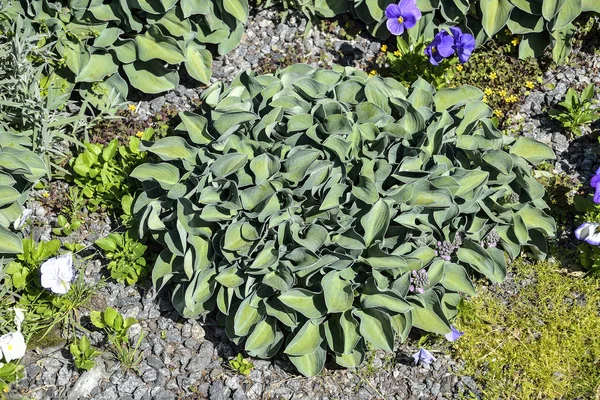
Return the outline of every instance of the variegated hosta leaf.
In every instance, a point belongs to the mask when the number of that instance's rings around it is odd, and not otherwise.
[[[293,65],[270,77],[241,73],[229,88],[217,83],[205,92],[201,112],[183,112],[175,135],[142,146],[160,162],[139,165],[131,175],[142,182],[145,189],[132,207],[140,222],[140,232],[154,235],[165,247],[155,265],[152,279],[157,289],[173,285],[173,301],[181,315],[194,317],[214,306],[225,318],[228,337],[257,357],[270,357],[283,350],[302,374],[313,375],[321,371],[328,351],[341,366],[355,366],[362,362],[367,345],[391,351],[397,338],[406,339],[412,326],[438,334],[448,333],[460,293],[475,293],[470,275],[482,275],[497,283],[506,275],[504,251],[515,258],[523,248],[543,258],[545,250],[543,237],[554,235],[555,222],[542,211],[544,190],[531,176],[531,164],[554,156],[550,149],[534,141],[522,139],[506,147],[501,133],[491,124],[489,109],[481,102],[482,93],[473,86],[436,91],[421,80],[410,91],[393,81],[375,78],[351,69],[320,70],[304,65]]]

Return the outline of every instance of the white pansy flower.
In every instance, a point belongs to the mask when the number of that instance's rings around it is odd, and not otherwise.
[[[17,327],[17,330],[20,331],[22,322],[25,320],[24,310],[19,308],[14,307],[16,308],[14,308],[15,315],[14,322]]]
[[[14,221],[13,228],[16,230],[20,229],[25,223],[28,217],[32,215],[34,211],[28,208],[23,211],[23,212],[20,218]]]
[[[72,254],[69,253],[62,256],[51,258],[44,262],[41,267],[41,283],[43,287],[48,289],[57,294],[64,294],[68,292],[70,287],[70,283],[73,279]]]
[[[0,336],[0,354],[2,354],[5,362],[9,362],[23,357],[25,355],[26,347],[25,339],[20,331],[16,331],[18,332],[13,332]]]

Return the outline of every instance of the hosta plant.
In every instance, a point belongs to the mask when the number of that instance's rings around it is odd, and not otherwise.
[[[45,41],[51,44],[60,57],[51,67],[41,85],[51,98],[69,97],[75,88],[82,97],[98,108],[109,108],[125,100],[128,94],[129,85],[145,93],[159,93],[175,88],[179,82],[179,68],[184,67],[190,77],[207,84],[211,76],[212,48],[219,55],[228,53],[239,43],[248,14],[248,0],[128,0],[118,1],[86,0],[23,0],[12,2],[15,12],[29,18],[39,31],[49,33]]]
[[[229,337],[254,357],[270,357],[282,350],[304,376],[319,374],[329,353],[340,366],[359,366],[368,346],[392,351],[396,336],[405,339],[412,327],[439,334],[447,334],[461,294],[475,292],[469,275],[482,275],[497,283],[506,275],[505,252],[513,259],[524,250],[543,259],[546,251],[545,236],[554,235],[555,223],[544,211],[543,188],[531,175],[531,165],[555,156],[550,148],[527,137],[513,141],[494,128],[481,91],[471,86],[436,91],[422,79],[408,89],[392,79],[368,78],[366,73],[349,68],[325,70],[298,63],[273,75],[255,76],[247,71],[237,76],[229,88],[217,83],[206,91],[199,112],[182,112],[177,135],[141,144],[156,160],[139,166],[131,174],[145,186],[134,205],[141,235],[148,234],[164,245],[151,274],[156,289],[169,289],[175,309],[184,317],[195,318],[216,308]]]
[[[519,57],[524,58],[530,56],[539,56],[551,43],[554,60],[561,61],[571,52],[570,41],[575,28],[572,23],[582,12],[591,11],[600,12],[600,2],[595,0],[421,0],[416,0],[416,4],[424,17],[418,22],[420,28],[409,35],[425,35],[426,41],[433,38],[434,28],[439,27],[459,25],[474,34],[479,46],[506,27],[514,34],[520,35],[522,39],[519,48]],[[304,10],[308,9],[322,17],[330,17],[350,10],[357,18],[363,21],[374,36],[385,39],[391,35],[386,24],[385,10],[388,5],[396,3],[409,3],[415,0],[384,0],[380,1],[342,0],[325,1],[321,0],[305,0],[301,5]]]

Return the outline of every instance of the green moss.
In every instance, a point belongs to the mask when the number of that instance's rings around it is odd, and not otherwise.
[[[468,333],[455,344],[455,354],[467,362],[464,373],[475,377],[481,383],[485,399],[515,399],[593,398],[600,394],[600,336],[597,331],[600,326],[600,278],[575,276],[560,269],[560,265],[547,262],[532,264],[518,262],[514,265],[517,285],[525,284],[514,294],[515,290],[508,291],[502,286],[482,292],[465,303],[456,326]]]
[[[29,340],[27,345],[29,349],[38,348],[43,349],[47,348],[51,348],[65,343],[65,339],[61,336],[60,331],[57,327],[55,327],[46,333],[45,331],[41,330],[34,333]]]

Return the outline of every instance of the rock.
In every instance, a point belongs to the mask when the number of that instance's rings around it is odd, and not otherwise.
[[[110,374],[106,371],[104,363],[102,361],[98,361],[92,369],[81,374],[78,379],[69,391],[67,397],[68,400],[77,400],[86,398],[91,394],[94,389],[98,387],[101,380],[110,378]]]
[[[230,389],[224,386],[222,382],[221,381],[217,381],[212,383],[209,389],[209,399],[212,400],[227,400],[229,399]]]

